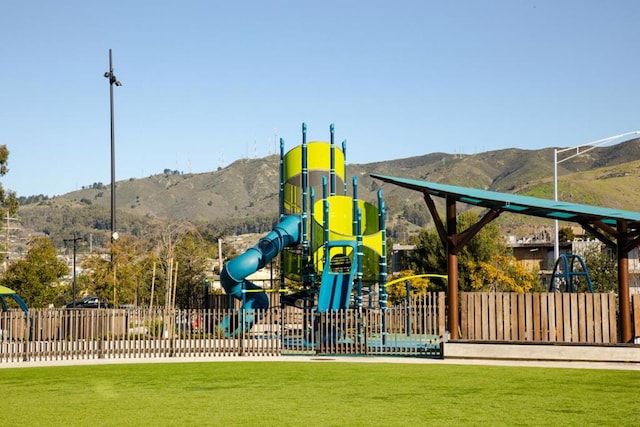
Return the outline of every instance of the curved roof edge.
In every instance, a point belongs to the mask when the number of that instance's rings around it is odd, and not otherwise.
[[[440,197],[454,197],[457,201],[496,210],[571,222],[588,223],[599,221],[608,225],[615,226],[618,221],[624,221],[630,229],[640,229],[640,212],[594,206],[519,195],[423,181],[399,177],[394,177],[372,173],[370,176],[381,181]]]

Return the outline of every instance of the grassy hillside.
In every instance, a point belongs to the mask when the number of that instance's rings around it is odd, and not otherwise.
[[[130,179],[117,182],[116,189],[119,231],[141,233],[158,221],[187,221],[199,224],[217,224],[218,229],[228,227],[226,232],[242,224],[261,223],[250,231],[260,232],[278,217],[279,157],[274,155],[264,158],[239,160],[220,170],[197,174],[160,174],[141,179]],[[381,182],[370,178],[369,173],[376,173],[553,199],[553,149],[527,150],[512,148],[469,155],[437,153],[376,163],[348,165],[348,175],[358,177],[358,196],[375,204]],[[615,146],[598,148],[559,165],[559,199],[569,201],[636,211],[640,193],[640,140],[633,140]],[[20,210],[23,225],[37,232],[44,231],[53,236],[90,230],[105,231],[109,229],[110,187],[79,190],[40,202],[23,205]],[[392,228],[399,223],[392,220],[398,217],[410,218],[419,226],[427,226],[428,216],[421,193],[385,184],[383,192]],[[540,220],[512,215],[503,215],[498,221],[507,233],[538,224]],[[407,215],[417,210],[421,215]]]

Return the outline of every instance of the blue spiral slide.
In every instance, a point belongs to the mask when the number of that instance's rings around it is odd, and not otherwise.
[[[265,309],[269,307],[269,300],[264,292],[250,292],[263,289],[245,278],[262,268],[282,251],[285,247],[298,244],[300,241],[301,217],[296,215],[285,216],[279,224],[255,245],[242,254],[226,263],[220,275],[220,282],[226,293],[243,302],[242,320],[235,316],[226,316],[220,325],[227,336],[233,336],[243,330],[248,331],[256,320],[252,313],[252,309]]]

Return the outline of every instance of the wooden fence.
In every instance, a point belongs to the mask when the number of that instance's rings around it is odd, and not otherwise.
[[[441,340],[446,328],[446,302],[444,293],[433,293],[383,310],[366,308],[320,313],[310,310],[276,306],[269,309],[250,312],[227,308],[217,308],[208,310],[36,309],[26,314],[18,310],[0,313],[0,363],[13,362],[94,359],[133,359],[137,358],[308,355],[398,355],[441,357]],[[617,302],[615,294],[570,294],[460,293],[460,339],[471,341],[610,344],[618,341],[617,318]],[[238,326],[245,322],[253,322],[253,328],[228,338],[217,326],[229,315]],[[631,295],[633,337],[640,338],[640,295]]]
[[[193,310],[103,309],[33,309],[27,314],[17,310],[0,313],[0,362],[43,361],[85,359],[125,359],[171,357],[266,356],[293,355],[407,355],[441,357],[440,337],[445,331],[444,292],[413,299],[411,306],[401,305],[385,309],[352,309],[323,313],[291,307],[275,307],[264,310],[245,311],[232,309]],[[225,318],[239,327],[240,333],[231,337],[225,336],[219,325]],[[244,322],[250,322],[253,326],[245,331]]]
[[[533,293],[527,294],[505,293],[461,293],[461,339],[476,341],[521,341],[607,344],[618,342],[617,315],[617,300],[615,294],[565,293]],[[636,336],[640,330],[640,319],[636,318],[640,310],[640,300],[638,295],[634,295],[633,302]]]

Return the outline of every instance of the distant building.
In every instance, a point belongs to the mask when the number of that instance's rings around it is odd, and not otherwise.
[[[554,245],[553,241],[533,238],[527,238],[517,239],[513,236],[509,236],[506,243],[508,247],[512,250],[512,254],[517,261],[521,264],[529,271],[538,270],[542,272],[548,271],[551,275],[555,262],[554,255]],[[571,242],[560,242],[560,253],[571,253]]]
[[[393,244],[392,248],[391,259],[391,273],[395,274],[399,273],[404,270],[408,270],[410,268],[409,261],[412,252],[416,249],[416,245],[411,245]]]

